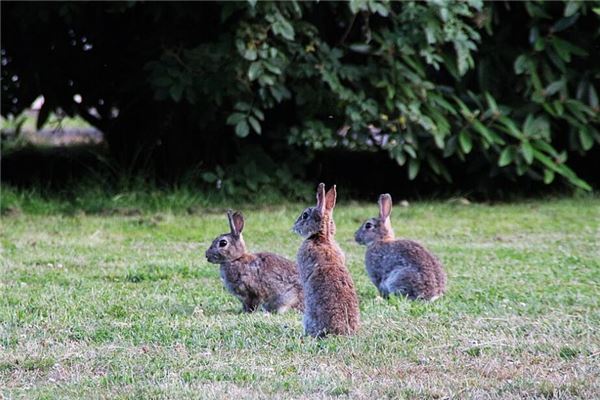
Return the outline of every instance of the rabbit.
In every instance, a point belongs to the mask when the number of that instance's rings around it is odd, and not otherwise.
[[[294,262],[275,254],[265,252],[252,254],[248,252],[242,234],[244,226],[244,216],[239,212],[233,213],[230,209],[227,213],[230,226],[230,233],[220,235],[213,242],[205,254],[208,262],[220,265],[220,274],[226,288],[243,303],[243,312],[255,312],[261,304],[265,311],[281,313],[291,308],[302,312],[304,305],[303,291],[297,267]]]
[[[303,322],[305,334],[319,338],[323,337],[329,334],[340,335],[353,335],[359,330],[360,319],[357,295],[353,281],[345,264],[345,256],[334,238],[335,228],[332,215],[336,200],[336,188],[335,184],[326,194],[324,184],[320,183],[317,190],[317,206],[307,208],[300,214],[293,227],[293,231],[305,239],[297,254],[297,262],[304,291],[304,313]]]
[[[379,217],[371,218],[364,222],[355,234],[355,239],[358,244],[367,246],[365,261],[367,273],[373,283],[378,289],[381,296],[387,299],[390,293],[405,296],[411,299],[417,299],[433,301],[444,294],[446,283],[446,275],[440,261],[422,245],[414,241],[404,239],[396,240],[392,229],[390,217],[392,206],[392,197],[388,194],[382,194],[379,198]]]

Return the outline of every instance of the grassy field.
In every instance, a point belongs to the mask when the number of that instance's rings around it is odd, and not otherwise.
[[[7,208],[1,221],[0,320],[0,397],[9,398],[517,398],[600,398],[600,198],[564,199],[503,204],[418,203],[393,210],[392,219],[397,235],[421,240],[443,260],[449,277],[449,293],[433,305],[401,299],[382,300],[367,278],[363,264],[364,249],[353,242],[353,234],[363,219],[376,213],[375,204],[349,204],[342,195],[335,213],[340,241],[359,292],[362,321],[361,334],[351,338],[330,338],[320,341],[302,337],[301,315],[293,312],[284,315],[240,314],[240,304],[222,288],[217,266],[206,263],[202,254],[216,235],[228,229],[223,209],[159,210],[117,210],[95,214],[54,212],[33,213]],[[246,209],[245,241],[252,251],[274,250],[293,258],[301,240],[289,231],[303,205],[291,205]]]

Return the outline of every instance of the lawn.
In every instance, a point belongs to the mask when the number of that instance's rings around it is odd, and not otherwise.
[[[341,195],[335,214],[338,240],[344,251],[359,294],[362,322],[360,333],[353,338],[334,337],[319,341],[302,336],[301,315],[293,312],[282,315],[240,314],[241,304],[223,289],[217,266],[206,263],[203,254],[215,236],[228,230],[224,209],[152,210],[88,214],[81,212],[6,212],[1,221],[0,320],[0,397],[8,398],[487,398],[600,398],[600,198],[531,200],[512,204],[462,204],[458,202],[424,202],[393,210],[392,219],[397,235],[422,241],[443,260],[449,279],[448,295],[432,304],[394,298],[385,302],[368,280],[363,264],[364,248],[353,242],[353,234],[362,220],[376,213],[376,204],[350,203]],[[241,209],[246,214],[245,241],[252,251],[274,250],[293,259],[301,240],[289,231],[303,204],[288,204],[280,206]]]

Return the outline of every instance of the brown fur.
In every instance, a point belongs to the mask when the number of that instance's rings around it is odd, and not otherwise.
[[[305,311],[303,323],[306,334],[316,337],[322,337],[328,334],[349,335],[356,333],[360,323],[358,300],[353,281],[345,264],[345,257],[334,238],[335,227],[332,214],[336,198],[336,190],[334,185],[325,195],[324,184],[320,183],[317,193],[317,205],[307,209],[301,214],[294,226],[294,231],[306,238],[298,251],[297,260],[305,296]]]
[[[297,267],[295,263],[278,255],[270,253],[248,253],[242,235],[244,220],[241,214],[228,212],[231,232],[217,237],[206,252],[206,256],[209,262],[221,265],[220,273],[226,288],[242,302],[243,312],[252,312],[257,310],[260,305],[268,312],[284,312],[290,308],[302,311],[304,307],[304,298]],[[219,245],[226,242],[224,246]]]
[[[412,299],[434,300],[444,294],[446,287],[446,275],[440,261],[422,245],[410,240],[396,240],[391,224],[390,217],[392,205],[391,195],[387,194],[382,194],[379,201],[380,215],[376,218],[371,218],[364,223],[355,234],[357,243],[367,245],[367,250],[365,258],[366,270],[371,280],[384,298],[392,294],[402,295]]]
[[[228,262],[221,263],[220,273],[226,288],[241,300],[244,312],[254,312],[261,304],[266,311],[273,312],[283,312],[290,308],[303,310],[303,294],[296,265],[290,261],[273,253],[259,253],[251,254],[247,253],[238,259]]]

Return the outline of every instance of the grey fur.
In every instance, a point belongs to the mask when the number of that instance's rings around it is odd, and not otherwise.
[[[390,194],[381,194],[379,201],[379,216],[366,220],[355,234],[356,242],[367,246],[365,261],[367,273],[381,295],[386,298],[391,294],[406,296],[411,299],[434,300],[443,295],[446,289],[446,275],[440,261],[422,245],[412,240],[395,239],[390,218],[392,206],[392,200]]]
[[[216,238],[206,252],[206,258],[210,263],[220,264],[220,274],[226,288],[242,302],[243,312],[255,312],[262,304],[263,310],[271,312],[286,312],[290,307],[302,311],[304,306],[302,286],[299,279],[298,270],[295,263],[285,258],[275,254],[265,252],[252,254],[247,252],[242,233],[244,225],[244,219],[241,213],[228,211],[228,218],[230,226],[230,233],[221,235]]]

